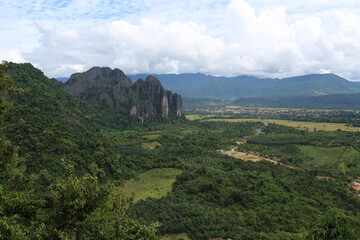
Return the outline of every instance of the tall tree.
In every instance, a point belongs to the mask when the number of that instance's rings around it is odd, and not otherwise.
[[[6,75],[7,64],[8,66],[7,62],[3,61],[0,65],[0,117],[2,117],[7,110],[12,106],[11,98],[16,95],[22,93],[24,90],[15,87],[11,78],[7,73]]]
[[[327,211],[319,220],[317,224],[310,232],[307,239],[312,240],[335,240],[339,239],[346,240],[360,240],[360,222],[353,218],[344,214],[340,209],[332,208]]]

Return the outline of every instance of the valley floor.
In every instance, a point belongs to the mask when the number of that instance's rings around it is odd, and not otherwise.
[[[152,222],[157,221],[161,222],[160,233],[167,239],[209,239],[222,236],[234,239],[245,239],[245,236],[253,235],[255,239],[282,239],[283,235],[290,239],[304,239],[311,227],[315,225],[318,217],[330,207],[338,207],[353,217],[359,217],[358,209],[351,202],[360,207],[360,199],[354,183],[360,175],[360,154],[357,148],[359,133],[344,131],[308,131],[304,128],[295,128],[268,121],[241,119],[210,119],[203,119],[191,123],[171,127],[159,126],[148,131],[128,133],[132,140],[126,144],[136,144],[145,151],[155,156],[154,161],[162,155],[167,156],[162,165],[167,167],[147,171],[124,183],[122,189],[134,201],[128,211],[131,216]],[[156,147],[150,149],[146,143],[157,142]],[[187,234],[173,235],[179,231]],[[154,195],[153,191],[161,193]],[[253,218],[245,217],[250,214]]]

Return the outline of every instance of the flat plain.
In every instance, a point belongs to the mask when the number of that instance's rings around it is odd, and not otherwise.
[[[229,118],[210,118],[209,120],[209,116],[205,115],[205,116],[190,115],[188,119],[190,120],[211,121],[237,122],[253,122],[262,121],[268,123],[273,123],[281,125],[293,127],[305,130],[314,131],[319,131],[317,130],[326,131],[335,131],[339,129],[343,131],[356,131],[354,132],[360,131],[360,127],[351,127],[344,123],[335,123],[315,122],[311,122],[293,121],[289,120],[269,119],[265,119],[261,120],[259,119],[241,118],[237,119]]]

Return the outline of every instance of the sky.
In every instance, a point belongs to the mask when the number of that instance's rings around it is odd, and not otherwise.
[[[199,73],[224,76],[251,75],[261,77],[286,77],[314,73],[334,73],[351,80],[360,80],[360,0],[304,0],[300,1],[288,0],[1,0],[0,15],[0,59],[15,62],[29,62],[41,69],[48,77],[67,77],[76,72],[82,72],[94,66],[106,66],[122,69],[126,74],[145,73]]]

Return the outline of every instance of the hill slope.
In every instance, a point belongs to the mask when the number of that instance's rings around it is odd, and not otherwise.
[[[314,74],[294,77],[281,79],[273,79],[269,78],[263,79],[248,76],[228,77],[218,77],[201,74],[160,74],[155,76],[160,79],[165,88],[175,91],[185,97],[206,98],[220,98],[225,99],[249,97],[262,97],[312,95],[320,95],[344,93],[351,93],[360,92],[360,85],[349,81],[334,74]],[[143,74],[129,76],[134,79],[145,76]]]
[[[15,86],[28,90],[25,94],[14,99],[14,107],[5,115],[4,134],[15,146],[20,146],[19,151],[20,156],[27,162],[27,172],[36,173],[46,170],[53,177],[62,173],[63,166],[68,160],[72,160],[78,172],[90,172],[92,168],[102,169],[101,177],[106,177],[117,168],[123,168],[116,163],[119,163],[110,143],[99,133],[101,128],[111,128],[120,129],[129,124],[127,116],[115,116],[95,104],[90,104],[78,98],[68,95],[60,88],[58,83],[46,77],[40,70],[35,68],[30,64],[17,64],[9,63],[7,73],[13,78]]]

